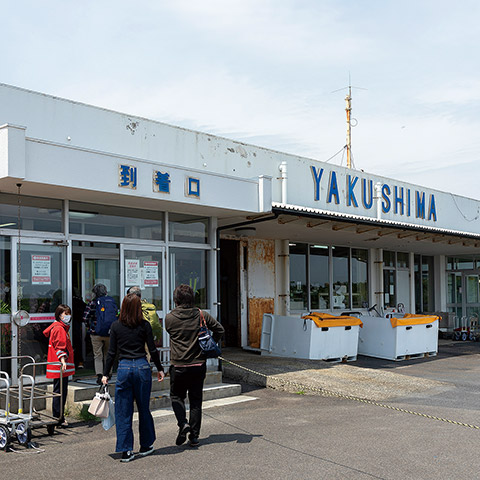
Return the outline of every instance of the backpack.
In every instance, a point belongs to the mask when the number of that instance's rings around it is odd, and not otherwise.
[[[109,336],[110,328],[113,322],[117,319],[118,313],[118,307],[113,298],[109,296],[103,296],[96,299],[96,315],[95,334],[101,336]]]
[[[157,314],[155,305],[142,300],[142,312],[145,320],[149,322],[152,328],[155,344],[157,346],[161,346],[162,336],[162,328]]]

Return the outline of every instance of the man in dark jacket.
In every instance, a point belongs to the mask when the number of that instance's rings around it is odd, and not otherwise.
[[[165,316],[165,328],[170,336],[171,362],[170,371],[170,394],[172,405],[177,421],[179,431],[176,441],[177,446],[183,444],[189,434],[190,445],[195,448],[199,443],[198,439],[201,425],[203,384],[206,374],[206,360],[202,353],[198,340],[199,328],[202,314],[208,329],[212,331],[214,340],[218,343],[224,332],[223,326],[210,315],[194,307],[194,292],[190,286],[182,284],[175,289],[173,296],[176,308]],[[188,391],[190,406],[190,417],[188,423],[186,417],[185,400]]]

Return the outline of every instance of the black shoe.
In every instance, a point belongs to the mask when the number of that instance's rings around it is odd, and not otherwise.
[[[127,452],[123,452],[122,455],[121,462],[129,462],[135,458],[133,451],[125,451]]]
[[[103,375],[101,374],[97,374],[97,379],[96,383],[99,385],[102,385],[102,379]]]
[[[177,437],[176,440],[176,444],[177,446],[181,445],[186,441],[187,435],[190,430],[190,426],[187,422],[186,424],[179,428],[179,432]]]
[[[199,445],[199,440],[197,436],[192,436],[194,435],[190,434],[189,439],[189,443],[190,447],[198,447]]]
[[[47,432],[49,436],[50,436],[54,435],[55,429],[55,425],[50,424],[52,425],[47,425]]]
[[[138,455],[143,457],[149,455],[154,452],[154,448],[153,445],[149,447],[141,447],[139,452]]]

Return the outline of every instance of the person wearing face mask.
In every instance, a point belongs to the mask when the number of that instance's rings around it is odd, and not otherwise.
[[[58,363],[47,365],[46,377],[53,379],[53,393],[62,393],[62,403],[59,396],[54,397],[52,403],[52,413],[54,417],[59,419],[58,425],[64,427],[68,426],[64,416],[64,411],[67,394],[68,384],[68,377],[75,373],[74,355],[69,333],[71,321],[71,310],[69,306],[61,303],[55,310],[55,321],[48,327],[43,332],[45,336],[49,338],[47,361]],[[54,426],[49,426],[48,432],[52,434],[54,430]],[[63,381],[62,392],[60,392],[60,381],[61,376]]]

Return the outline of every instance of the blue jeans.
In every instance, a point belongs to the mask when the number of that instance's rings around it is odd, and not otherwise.
[[[115,391],[115,410],[117,439],[116,448],[116,452],[123,452],[133,450],[134,439],[133,435],[132,422],[134,405],[132,401],[136,400],[139,418],[139,425],[140,447],[150,447],[154,442],[156,437],[153,419],[149,407],[152,382],[152,375],[150,366],[145,357],[137,359],[123,359],[119,361]]]

